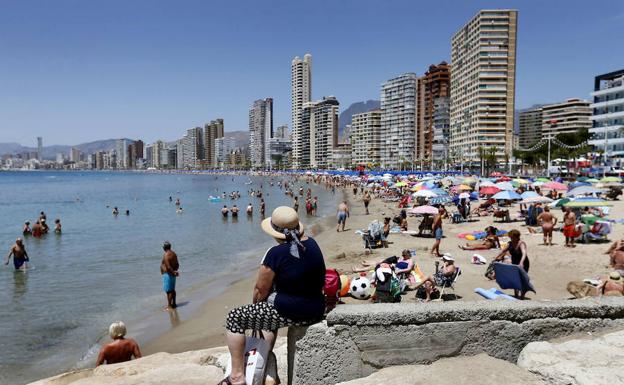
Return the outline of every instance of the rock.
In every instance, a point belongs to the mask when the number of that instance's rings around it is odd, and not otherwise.
[[[563,342],[534,342],[527,345],[521,352],[518,359],[518,365],[538,375],[550,384],[594,385],[605,384],[624,384],[624,380],[621,375],[621,367],[624,360],[624,330],[599,336],[588,336],[584,338],[574,339]]]
[[[105,365],[92,369],[70,372],[35,382],[30,385],[201,385],[216,383],[223,378],[225,369],[229,359],[229,352],[226,346],[208,349],[172,354],[162,352],[150,355],[137,360],[111,365]],[[287,337],[278,337],[274,349],[278,364],[278,374],[285,384],[287,377]]]
[[[340,383],[337,385],[466,385],[498,385],[502,384],[509,385],[547,385],[539,377],[506,361],[494,358],[484,354],[473,356],[466,356],[441,359],[429,365],[407,365],[387,367],[376,372],[367,377]]]

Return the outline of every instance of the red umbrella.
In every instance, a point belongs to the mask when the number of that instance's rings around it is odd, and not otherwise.
[[[497,171],[493,172],[490,175],[490,177],[499,177],[503,176],[503,174],[499,172],[495,172]]]
[[[493,195],[501,191],[498,187],[494,186],[487,186],[480,189],[479,192],[482,195]]]
[[[500,177],[500,178],[495,181],[497,182],[504,182],[511,181],[511,178],[510,178],[506,176],[504,176]]]
[[[551,181],[553,182],[548,182],[543,185],[542,186],[543,189],[558,190],[563,191],[567,191],[567,189],[568,189],[566,185],[562,183]]]

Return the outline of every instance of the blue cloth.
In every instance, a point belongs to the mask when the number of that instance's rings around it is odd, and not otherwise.
[[[443,232],[442,228],[437,228],[435,231],[435,239],[437,240],[441,240],[443,236]]]
[[[529,291],[536,292],[532,284],[528,275],[524,269],[517,265],[497,262],[493,263],[495,274],[495,278],[498,285],[503,289],[512,289],[527,292]]]
[[[14,257],[13,259],[14,267],[17,271],[17,269],[21,269],[24,264],[24,263],[28,261],[28,259],[24,258],[16,258]]]
[[[337,214],[338,223],[344,223],[346,221],[347,217],[347,216],[346,212],[341,212]]]
[[[273,287],[276,294],[274,306],[283,317],[298,321],[314,321],[322,318],[325,310],[325,301],[323,293],[325,282],[325,265],[322,253],[314,239],[309,238],[301,242],[305,248],[299,250],[299,259],[291,255],[290,245],[286,243],[274,246],[268,250],[261,263],[275,272]]]
[[[169,293],[175,291],[176,278],[177,277],[173,275],[168,273],[163,273],[162,276],[163,284],[163,288],[164,292]]]
[[[401,261],[396,263],[395,267],[400,270],[405,269],[408,267],[408,262],[404,261]]]

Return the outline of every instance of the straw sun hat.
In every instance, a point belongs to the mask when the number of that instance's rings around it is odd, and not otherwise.
[[[260,227],[270,236],[277,239],[286,239],[286,236],[282,232],[285,228],[290,230],[297,229],[303,235],[303,225],[299,220],[297,212],[293,208],[285,206],[280,206],[273,211],[272,216],[263,220]]]

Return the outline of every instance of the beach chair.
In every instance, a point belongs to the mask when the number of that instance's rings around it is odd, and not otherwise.
[[[517,265],[498,262],[494,262],[493,266],[495,274],[495,279],[500,288],[505,290],[510,289],[526,292],[531,291],[536,293],[534,286],[532,284],[528,275],[524,269]]]
[[[611,223],[604,221],[596,221],[592,227],[590,231],[584,233],[581,238],[584,243],[588,243],[592,241],[608,241],[607,235],[611,233]]]
[[[457,295],[456,295],[454,286],[457,281],[462,273],[461,268],[457,266],[456,265],[456,270],[451,282],[441,286],[440,291],[440,299],[443,300],[444,296],[445,295],[447,290],[451,290],[453,293],[454,299],[457,299]]]
[[[434,217],[429,216],[425,216],[419,225],[419,235],[421,235],[426,232],[429,234],[432,234],[433,218]]]
[[[383,227],[378,220],[373,220],[369,225],[367,231],[362,232],[362,236],[364,243],[364,248],[372,251],[373,247],[374,248],[382,247],[383,245],[382,239]]]

